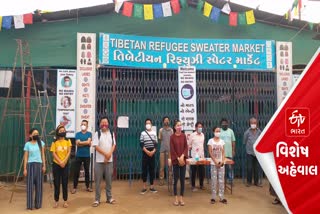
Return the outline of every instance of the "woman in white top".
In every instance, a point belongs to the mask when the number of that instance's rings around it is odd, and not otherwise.
[[[211,203],[214,204],[216,200],[217,184],[219,185],[219,192],[220,202],[225,204],[228,202],[227,201],[224,197],[224,178],[225,174],[224,163],[225,159],[224,146],[224,141],[220,139],[220,128],[218,127],[214,127],[213,129],[214,137],[209,140],[207,146],[208,144],[208,148],[211,159],[212,159],[211,164],[211,170],[212,190],[212,194]]]

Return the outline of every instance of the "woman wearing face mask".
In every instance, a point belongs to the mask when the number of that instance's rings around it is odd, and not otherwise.
[[[191,134],[190,136],[189,147],[191,150],[191,157],[195,159],[195,160],[199,160],[200,158],[204,158],[204,135],[202,132],[203,128],[203,124],[201,122],[197,122],[195,125],[196,131]],[[203,185],[205,170],[204,165],[191,165],[191,175],[192,191],[197,191],[197,189],[195,186],[195,182],[197,173],[198,173],[200,185],[200,189],[204,190],[205,189]]]
[[[53,160],[52,169],[54,180],[54,198],[55,202],[54,204],[54,208],[57,208],[58,206],[60,191],[60,183],[62,180],[63,201],[64,199],[63,207],[66,208],[68,207],[68,201],[67,203],[68,195],[68,162],[70,155],[71,149],[71,145],[72,147],[71,141],[66,139],[66,130],[64,126],[60,125],[56,128],[56,141],[52,143],[50,150],[52,152],[53,156]]]
[[[188,148],[187,141],[186,137],[184,133],[182,133],[182,126],[181,122],[178,120],[174,122],[174,124],[173,129],[174,133],[170,138],[170,148],[171,160],[173,165],[174,183],[174,192],[175,200],[173,204],[176,206],[180,205],[184,207],[185,204],[183,200],[185,181],[186,165],[186,160],[188,157]],[[177,184],[179,179],[180,181],[180,200],[178,199],[177,192]]]
[[[208,148],[211,159],[212,159],[211,164],[211,171],[212,191],[212,195],[211,202],[213,205],[216,201],[217,183],[219,188],[219,192],[220,202],[225,204],[228,202],[227,201],[224,197],[224,187],[225,171],[224,164],[225,158],[224,145],[224,141],[220,139],[220,128],[218,127],[214,127],[213,129],[214,137],[209,140],[207,146],[208,144]]]
[[[45,154],[44,152],[45,148],[45,144],[40,139],[38,129],[32,128],[29,132],[29,137],[30,135],[29,141],[25,143],[24,150],[24,170],[23,174],[27,179],[27,209],[33,210],[33,204],[36,210],[42,207],[43,179],[43,174],[46,169]],[[35,198],[32,197],[35,192]]]
[[[141,192],[141,194],[145,194],[147,192],[146,183],[148,174],[149,174],[150,182],[150,192],[153,193],[157,193],[157,191],[154,187],[154,182],[153,184],[154,179],[155,171],[154,173],[155,165],[155,157],[157,142],[157,137],[156,133],[152,130],[152,123],[151,119],[146,119],[145,122],[145,131],[142,131],[140,137],[140,145],[142,149],[142,170],[143,188]]]

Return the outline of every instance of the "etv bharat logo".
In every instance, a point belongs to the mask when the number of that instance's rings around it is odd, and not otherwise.
[[[289,136],[308,136],[310,132],[310,114],[309,109],[305,108],[289,108],[287,109],[286,110],[286,135]]]

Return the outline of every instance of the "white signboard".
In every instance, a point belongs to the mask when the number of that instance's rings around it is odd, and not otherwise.
[[[76,97],[76,84],[77,86],[76,70],[59,69],[57,75],[57,91],[56,114],[56,126],[60,125],[60,124],[65,126],[67,133],[67,138],[71,138],[75,137],[75,127],[76,123],[75,119]]]
[[[77,86],[77,104],[76,113],[77,123],[76,127],[77,131],[80,131],[80,125],[82,120],[86,120],[89,122],[89,126],[88,130],[94,133],[95,127],[95,114],[96,110],[95,106],[96,100],[95,101],[96,87],[96,34],[92,33],[77,33],[77,71],[78,77]]]
[[[129,117],[127,116],[119,116],[117,120],[117,127],[120,128],[129,128]]]
[[[179,91],[178,90],[179,96],[179,120],[181,121],[183,128],[183,130],[194,130],[195,128],[195,124],[197,120],[197,108],[196,85],[196,68],[193,66],[186,66],[182,67],[179,67],[178,71]]]
[[[276,42],[277,64],[277,99],[278,107],[284,99],[288,93],[292,86],[292,43],[290,42]]]
[[[0,70],[0,88],[9,88],[10,86],[11,81],[12,77],[12,71],[10,70]]]

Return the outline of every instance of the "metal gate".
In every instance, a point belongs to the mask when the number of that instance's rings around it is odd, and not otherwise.
[[[118,179],[135,179],[140,178],[141,170],[141,157],[142,153],[139,144],[140,133],[144,130],[144,121],[147,117],[153,120],[153,125],[157,126],[157,131],[161,126],[163,116],[169,116],[172,120],[178,118],[178,75],[177,70],[159,70],[103,67],[105,68],[99,68],[97,75],[97,121],[102,116],[108,116],[113,127],[118,116],[129,116],[129,129],[114,129],[117,139],[117,146],[115,162],[115,174]],[[216,71],[202,70],[197,72],[197,98],[198,120],[204,122],[204,131],[206,138],[206,143],[212,136],[211,128],[215,125],[219,125],[221,118],[225,117],[231,121],[230,126],[235,132],[236,138],[235,176],[241,177],[245,177],[245,147],[242,143],[242,137],[244,132],[249,126],[249,117],[254,116],[258,117],[260,129],[263,128],[276,110],[276,77],[274,72],[232,71]],[[156,173],[158,173],[159,165],[159,158],[156,158]]]

